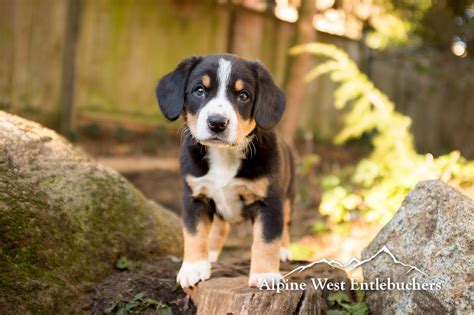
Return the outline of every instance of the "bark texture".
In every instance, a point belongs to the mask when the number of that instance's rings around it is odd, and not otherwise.
[[[300,116],[303,105],[306,88],[305,76],[311,69],[314,57],[308,54],[304,54],[293,57],[291,66],[289,71],[289,75],[286,89],[287,91],[287,108],[282,120],[281,129],[282,134],[287,142],[292,144],[300,121]],[[313,18],[316,12],[315,2],[310,0],[304,0],[301,5],[300,14],[296,32],[296,44],[302,44],[314,42],[316,39],[316,31],[313,26]]]
[[[347,277],[344,271],[337,269],[325,264],[318,264],[302,272],[291,275],[288,282],[295,283],[305,282],[308,287],[304,290],[289,290],[285,289],[278,292],[274,290],[261,290],[248,287],[249,261],[237,260],[214,263],[211,279],[199,283],[197,287],[187,290],[197,308],[197,314],[318,314],[325,314],[327,307],[325,298],[329,292],[314,288],[310,278],[327,278],[329,282],[338,282],[347,281]],[[306,264],[307,262],[294,261],[287,263],[283,263],[281,267],[282,275],[297,267]]]

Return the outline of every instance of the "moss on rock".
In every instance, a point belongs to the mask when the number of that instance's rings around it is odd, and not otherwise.
[[[0,313],[63,313],[80,312],[85,292],[91,288],[91,284],[101,279],[112,271],[116,259],[123,255],[136,259],[167,254],[180,255],[182,251],[182,238],[179,226],[180,222],[177,216],[147,199],[125,179],[117,173],[99,164],[54,132],[37,124],[0,111]]]

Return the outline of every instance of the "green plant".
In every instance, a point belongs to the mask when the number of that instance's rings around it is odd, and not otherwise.
[[[312,224],[311,229],[314,235],[315,234],[321,234],[329,231],[330,230],[325,220],[321,220],[317,220]]]
[[[327,300],[328,304],[330,308],[327,312],[328,315],[366,315],[369,313],[367,305],[365,301],[365,292],[361,290],[355,290],[356,296],[356,301],[353,301],[346,292],[342,291],[330,291]],[[337,307],[337,309],[333,308]]]
[[[142,265],[140,262],[135,262],[130,260],[126,257],[123,256],[116,260],[115,267],[120,270],[124,270],[135,271],[141,269]]]
[[[144,298],[144,292],[141,292],[133,297],[131,300],[127,301],[120,299],[113,301],[109,306],[104,312],[106,314],[110,314],[123,315],[135,313],[143,313],[143,311],[149,308],[153,308],[157,310],[156,314],[163,315],[171,315],[172,311],[169,306],[159,301],[149,298]]]
[[[310,258],[314,255],[314,252],[307,246],[303,244],[297,243],[291,243],[289,249],[290,250],[292,259],[297,260],[306,260]]]
[[[474,184],[474,161],[466,161],[457,150],[435,159],[431,154],[421,155],[416,152],[410,131],[411,119],[397,112],[394,105],[359,69],[346,53],[332,45],[313,43],[292,47],[291,54],[311,53],[328,60],[308,72],[305,80],[309,81],[328,72],[332,80],[341,84],[335,92],[335,107],[339,109],[350,106],[350,110],[345,114],[343,128],[334,140],[340,145],[350,139],[361,137],[364,133],[370,133],[373,150],[369,156],[358,163],[354,169],[344,168],[322,180],[323,195],[319,210],[323,215],[327,215],[332,223],[348,222],[362,215],[365,221],[386,223],[400,206],[403,199],[418,181],[437,178],[456,186],[470,185]]]

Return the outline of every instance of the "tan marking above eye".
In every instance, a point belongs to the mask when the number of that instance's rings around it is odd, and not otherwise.
[[[211,87],[210,86],[211,80],[209,76],[210,75],[204,75],[201,80],[202,80],[202,84],[207,88]]]
[[[244,86],[244,82],[242,80],[238,79],[237,81],[236,79],[235,86],[234,85],[235,89],[237,92],[243,90]]]

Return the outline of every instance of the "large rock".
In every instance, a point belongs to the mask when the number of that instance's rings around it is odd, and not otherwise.
[[[473,314],[472,299],[473,286],[472,269],[474,265],[473,251],[474,239],[474,206],[473,201],[446,184],[436,180],[419,182],[408,195],[394,217],[381,231],[363,252],[363,258],[368,259],[385,246],[391,251],[398,261],[419,268],[420,272],[398,264],[388,255],[381,255],[363,266],[364,282],[383,281],[389,278],[396,283],[410,283],[414,277],[418,283],[432,284],[433,290],[409,290],[371,291],[367,292],[367,301],[372,314]],[[441,289],[435,289],[438,284]]]
[[[127,256],[133,259],[169,254],[180,255],[182,251],[182,239],[178,217],[160,206],[148,200],[126,180],[115,172],[99,164],[54,132],[34,123],[0,111],[0,314],[47,313],[78,313],[83,293],[91,288],[91,283],[101,279],[113,270],[114,263],[119,256]]]

